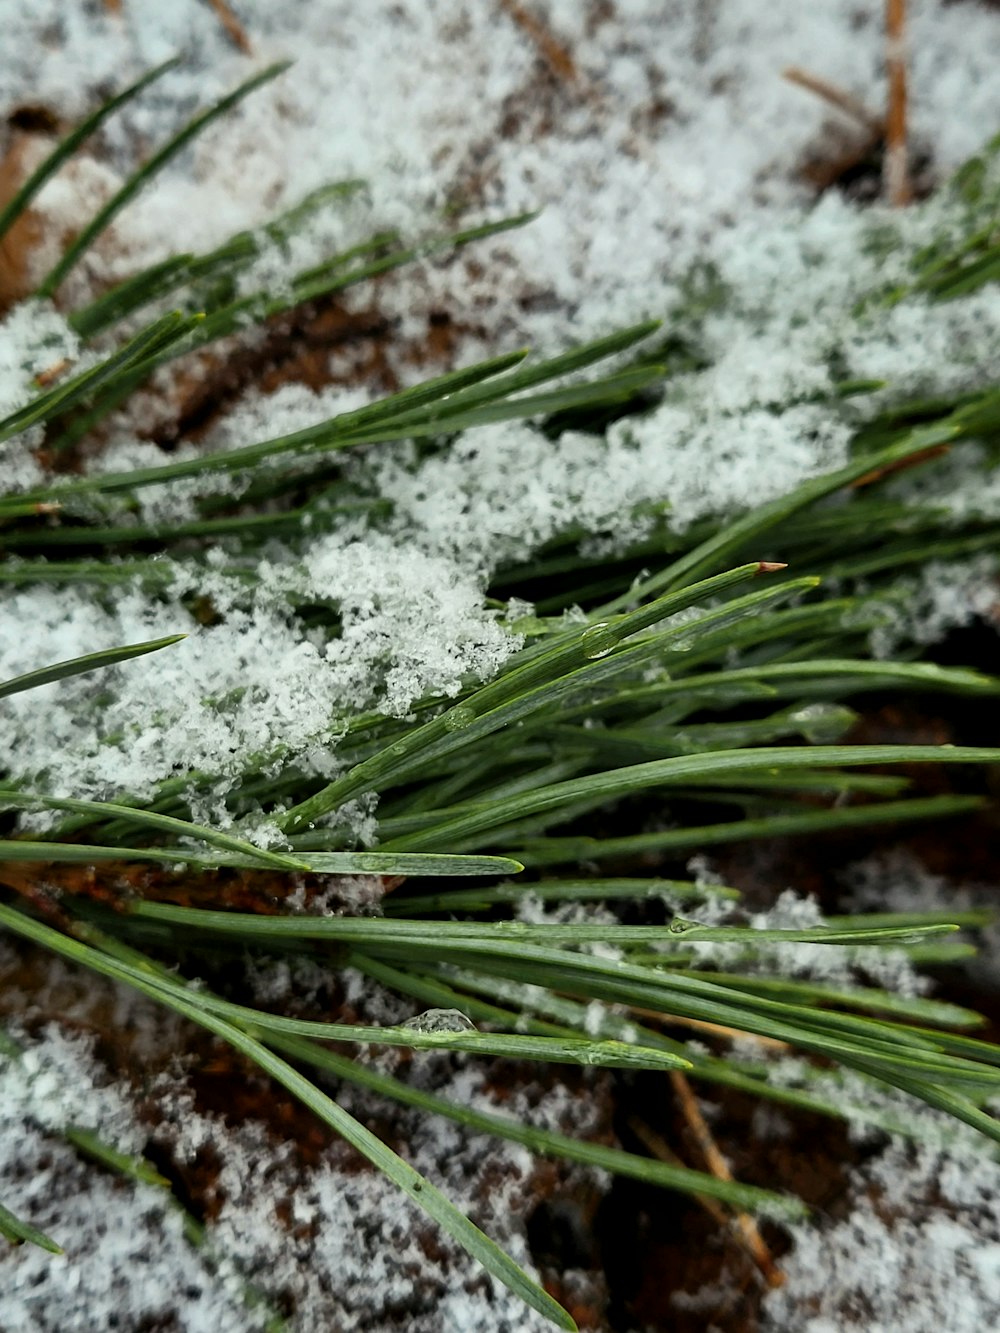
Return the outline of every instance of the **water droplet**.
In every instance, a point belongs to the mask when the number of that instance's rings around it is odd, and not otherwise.
[[[696,640],[692,637],[689,636],[685,637],[681,637],[668,641],[667,646],[668,651],[684,653],[691,651],[694,648]]]
[[[609,654],[618,644],[620,640],[620,635],[609,622],[598,622],[583,632],[580,638],[581,649],[585,658],[590,659],[599,659]]]
[[[401,757],[407,753],[407,745],[403,742],[397,742],[390,747],[390,753],[397,757]]]
[[[426,1033],[453,1033],[477,1030],[475,1025],[464,1013],[454,1008],[432,1008],[402,1022],[400,1026],[414,1031]]]
[[[804,739],[815,744],[835,742],[851,727],[858,716],[851,708],[831,703],[818,702],[801,707],[789,714],[789,718],[797,727]]]
[[[698,923],[679,917],[674,917],[669,924],[668,929],[671,934],[683,934],[693,929],[697,928]]]
[[[447,730],[452,731],[460,730],[471,724],[476,718],[475,710],[469,705],[460,704],[448,711],[443,718],[444,724]]]

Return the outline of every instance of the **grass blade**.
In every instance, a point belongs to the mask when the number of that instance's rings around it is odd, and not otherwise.
[[[176,57],[154,68],[122,92],[107,101],[78,126],[62,139],[53,151],[30,176],[0,212],[0,241],[3,238],[47,182],[90,136],[116,111],[133,99],[149,85],[179,63]]]
[[[28,1242],[51,1253],[59,1255],[63,1253],[62,1247],[37,1228],[19,1218],[0,1203],[0,1234],[13,1244],[18,1245]]]
[[[0,683],[0,698],[31,689],[62,679],[92,671],[156,651],[183,640],[187,635],[178,634],[159,639],[96,652],[54,664]]]
[[[460,1105],[414,1087],[302,1039],[267,1038],[291,1057],[427,1113],[440,1115],[474,1130],[521,1144],[535,1153],[578,1162],[683,1193],[703,1193],[739,1209],[792,1218],[804,1215],[806,1209],[797,1199],[760,1188],[723,1180],[688,1168],[678,1167],[591,1142],[578,1140],[557,1132],[526,1125],[511,1118]]]
[[[653,788],[680,784],[692,777],[745,775],[777,768],[801,768],[923,762],[994,764],[1000,762],[1000,749],[948,746],[815,746],[733,750],[681,756],[597,773],[485,805],[449,818],[446,811],[434,828],[387,842],[386,850],[433,850],[435,846],[454,844],[526,816],[595,797],[611,800]]]
[[[285,870],[301,871],[309,868],[300,859],[272,853],[217,830],[168,816],[115,803],[68,798],[59,798],[17,790],[0,790],[0,808],[67,810],[100,818],[118,817],[132,823],[172,834],[176,837],[193,839],[238,855],[259,866]]]
[[[308,852],[295,855],[294,869],[321,874],[446,877],[494,876],[515,874],[523,869],[521,863],[508,857],[419,854],[386,854],[378,852]],[[209,855],[188,848],[111,846],[12,839],[0,841],[0,862],[24,862],[92,864],[138,860],[183,865],[209,870],[218,868],[261,869],[260,849],[253,849],[253,855],[230,854],[223,851]]]
[[[135,172],[84,228],[38,287],[37,296],[50,298],[97,237],[104,231],[122,210],[155,176],[160,170],[205,128],[262,85],[272,80],[288,68],[289,62],[279,62],[259,72],[193,119],[176,135]]]
[[[35,399],[0,422],[0,443],[66,410],[83,399],[92,395],[103,385],[149,360],[167,344],[175,343],[191,328],[200,322],[201,316],[186,317],[178,310],[165,315],[143,330],[103,361]],[[15,498],[15,505],[24,500],[22,496]]]
[[[559,1327],[575,1333],[576,1322],[506,1254],[425,1178],[297,1070],[242,1029],[204,1010],[197,1002],[197,996],[165,981],[154,965],[148,980],[132,973],[133,969],[92,947],[66,937],[19,912],[0,904],[0,924],[64,957],[143,992],[221,1038],[282,1085],[360,1153],[421,1208],[489,1272],[525,1302]]]

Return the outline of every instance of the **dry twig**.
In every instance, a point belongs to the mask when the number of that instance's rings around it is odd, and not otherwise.
[[[707,1021],[650,1010],[630,1005],[630,1011],[638,1016],[654,1019],[661,1024],[678,1025],[711,1035],[731,1040],[746,1040],[751,1041],[776,1052],[787,1052],[792,1049],[789,1044],[780,1040],[735,1029]]]
[[[233,12],[226,0],[209,0],[209,3],[232,42],[245,54],[252,55],[252,47],[246,32],[244,28]]]
[[[644,1121],[633,1115],[628,1118],[628,1126],[636,1136],[654,1156],[672,1166],[683,1167],[687,1165],[669,1146],[664,1138]],[[697,1193],[692,1196],[708,1213],[718,1225],[728,1228],[732,1219],[724,1207],[716,1199]]]
[[[500,0],[500,6],[525,33],[536,47],[543,60],[556,77],[567,82],[576,82],[578,75],[577,69],[569,50],[556,39],[543,23],[516,0]]]
[[[889,84],[886,123],[884,170],[884,187],[887,200],[894,207],[904,206],[913,199],[909,172],[907,133],[907,74],[905,40],[906,0],[886,0],[886,64]]]
[[[868,108],[866,104],[849,92],[797,66],[789,66],[782,71],[782,76],[788,81],[813,93],[860,124],[869,133],[874,143],[884,132],[884,120]]]
[[[732,1181],[733,1177],[726,1160],[715,1141],[685,1075],[679,1071],[671,1071],[670,1078],[682,1112],[712,1175],[721,1181]],[[776,1289],[784,1284],[785,1276],[777,1265],[753,1218],[747,1213],[737,1212],[734,1218],[739,1239],[756,1264],[769,1287]]]

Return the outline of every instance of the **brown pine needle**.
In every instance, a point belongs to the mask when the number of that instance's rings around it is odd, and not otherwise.
[[[682,1112],[712,1175],[718,1180],[732,1182],[733,1177],[726,1160],[715,1141],[685,1075],[679,1071],[671,1071],[670,1078]],[[740,1240],[753,1259],[769,1287],[775,1289],[785,1284],[785,1276],[776,1263],[753,1218],[743,1212],[736,1212],[734,1220]]]
[[[789,1044],[780,1040],[734,1029],[707,1021],[650,1010],[635,1006],[629,1006],[630,1011],[639,1016],[655,1020],[661,1024],[683,1026],[701,1032],[731,1040],[749,1040],[777,1052],[788,1052],[791,1048]]]
[[[948,454],[951,450],[951,444],[940,444],[918,451],[907,457],[873,470],[849,483],[848,489],[858,489],[879,481],[886,476],[895,474],[923,464],[935,458]]]
[[[907,133],[907,70],[905,44],[906,0],[886,0],[886,64],[888,79],[888,104],[886,120],[886,146],[884,162],[884,191],[889,204],[894,207],[904,206],[913,200],[909,171]]]
[[[252,55],[252,47],[244,28],[233,12],[226,0],[209,0],[210,5],[230,39],[244,54]]]
[[[45,388],[50,386],[65,373],[72,363],[69,359],[64,358],[38,373],[34,379],[39,388]]]
[[[881,137],[884,127],[883,118],[875,114],[857,97],[832,83],[796,66],[790,66],[782,71],[782,76],[788,81],[813,93],[863,126],[874,139]]]
[[[577,68],[568,49],[554,37],[541,20],[532,14],[517,0],[500,0],[500,6],[516,25],[520,27],[535,46],[544,62],[555,76],[564,82],[576,82],[578,75]]]
[[[670,1165],[680,1167],[686,1167],[686,1163],[670,1148],[662,1136],[644,1121],[640,1120],[637,1116],[631,1115],[627,1122],[630,1128],[652,1155]],[[728,1228],[732,1220],[731,1216],[717,1200],[695,1192],[691,1197],[704,1208],[718,1225]]]

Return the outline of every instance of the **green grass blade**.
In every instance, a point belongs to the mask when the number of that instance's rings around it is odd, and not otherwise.
[[[14,504],[22,507],[26,500],[63,502],[76,496],[134,490],[147,485],[159,485],[173,480],[220,471],[244,471],[285,454],[352,447],[363,430],[386,418],[386,430],[392,438],[402,438],[406,432],[392,433],[388,421],[397,409],[401,412],[416,403],[433,402],[465,386],[502,372],[523,359],[525,352],[515,352],[442,376],[389,397],[370,407],[341,415],[291,434],[216,454],[209,454],[181,462],[91,477],[26,493],[14,498]],[[0,503],[0,513],[7,513],[7,506]],[[34,512],[31,507],[17,512]]]
[[[320,874],[405,876],[434,878],[511,875],[524,869],[520,863],[508,857],[411,854],[393,855],[377,852],[295,853],[294,869]],[[260,849],[253,849],[253,854],[240,855],[220,851],[210,856],[188,848],[112,846],[13,839],[0,841],[0,862],[42,862],[84,864],[138,860],[190,866],[201,869],[231,868],[268,869],[268,863],[262,863]],[[187,831],[193,826],[178,820]]]
[[[529,365],[508,375],[505,379],[483,387],[471,387],[463,392],[456,393],[443,408],[440,417],[442,421],[503,396],[522,391],[562,376],[575,373],[599,361],[620,353],[646,338],[660,326],[659,321],[648,321],[617,333],[571,349],[567,352],[536,365]]]
[[[956,415],[955,420],[913,430],[902,439],[875,453],[859,455],[842,468],[805,482],[784,496],[755,508],[748,514],[726,525],[719,533],[703,542],[664,570],[601,608],[601,614],[611,614],[632,603],[638,598],[658,594],[703,577],[713,569],[789,516],[866,475],[939,445],[950,443],[964,433],[965,427]]]
[[[17,790],[0,790],[0,808],[66,810],[93,816],[97,819],[116,817],[143,827],[147,827],[182,838],[190,838],[238,855],[259,866],[285,870],[301,871],[308,868],[301,860],[267,851],[217,830],[168,816],[115,803],[68,798],[59,798]]]
[[[82,1126],[70,1125],[63,1128],[63,1135],[70,1144],[87,1157],[119,1175],[147,1184],[169,1189],[171,1183],[143,1158],[123,1153],[106,1143],[92,1130]]]
[[[806,1001],[831,1004],[872,1013],[889,1015],[949,1027],[980,1027],[987,1021],[982,1015],[965,1007],[920,996],[906,996],[870,987],[838,987],[816,982],[804,982],[756,975],[750,976],[698,969],[698,975],[734,989],[752,991],[800,1003]]]
[[[593,625],[559,636],[553,644],[521,652],[495,680],[480,688],[438,717],[405,735],[350,769],[345,775],[283,814],[278,822],[285,831],[299,831],[353,797],[411,775],[417,766],[471,744],[497,730],[520,721],[543,702],[553,702],[551,696],[539,696],[540,688],[587,667],[587,681],[599,682],[615,644],[656,624],[675,612],[731,589],[761,573],[759,562],[753,562],[660,598],[610,624]]]
[[[394,233],[380,234],[344,252],[333,256],[315,268],[293,276],[281,295],[265,289],[244,296],[211,310],[197,337],[192,339],[187,350],[235,332],[249,324],[258,324],[295,306],[345,289],[361,281],[385,274],[416,259],[459,246],[524,225],[537,215],[530,212],[438,237],[414,246],[393,249],[359,265],[353,261],[386,249],[387,245],[397,240]]]
[[[959,928],[951,923],[832,927],[823,926],[801,930],[757,930],[747,927],[706,926],[677,917],[666,925],[610,926],[606,923],[571,923],[531,924],[519,921],[472,922],[409,920],[385,917],[274,916],[187,907],[137,900],[128,905],[130,915],[194,928],[199,931],[216,931],[251,938],[312,938],[354,942],[364,947],[376,947],[388,941],[520,941],[574,946],[594,942],[620,945],[656,942],[686,945],[692,942],[738,943],[751,946],[786,943],[819,943],[833,946],[911,943],[935,936],[952,933]]]
[[[378,954],[388,959],[417,960],[451,963],[531,983],[544,974],[549,986],[561,993],[656,1011],[669,1023],[671,1013],[786,1042],[808,1052],[870,1073],[870,1062],[877,1059],[887,1069],[930,1084],[965,1087],[995,1095],[1000,1085],[1000,1070],[985,1062],[952,1056],[916,1035],[914,1029],[881,1020],[843,1014],[733,993],[685,973],[655,972],[623,963],[526,944],[512,948],[508,941],[469,940],[458,943],[409,940],[404,944],[381,944]]]
[[[704,1194],[737,1209],[787,1218],[802,1217],[806,1209],[797,1199],[733,1181],[723,1181],[693,1169],[675,1166],[519,1122],[511,1118],[481,1111],[455,1103],[353,1062],[309,1041],[267,1037],[267,1043],[277,1046],[295,1059],[419,1110],[447,1118],[470,1129],[522,1144],[534,1153],[574,1161],[686,1194]]]
[[[523,1301],[558,1327],[575,1333],[576,1323],[560,1305],[539,1286],[501,1249],[459,1210],[438,1189],[297,1070],[260,1043],[230,1025],[174,1000],[171,1005],[226,1041],[275,1079],[348,1142],[405,1194],[489,1272]]]
[[[159,639],[100,651],[60,662],[19,676],[0,683],[0,698],[31,689],[65,678],[99,669],[162,649],[184,639],[185,634],[178,634]]]
[[[597,862],[624,857],[654,853],[662,855],[756,838],[785,837],[871,827],[880,824],[951,817],[972,813],[985,807],[985,797],[948,795],[846,807],[840,807],[649,832],[602,839],[585,836],[532,838],[519,845],[515,853],[526,868],[537,868],[586,861]]]
[[[51,297],[97,237],[102,233],[129,202],[148,185],[160,170],[212,122],[230,110],[259,87],[275,78],[288,68],[290,62],[279,62],[259,72],[193,119],[133,174],[81,232],[39,286],[37,296],[45,298]]]
[[[608,770],[486,805],[450,818],[445,814],[434,828],[386,843],[386,850],[432,850],[437,846],[452,844],[533,814],[594,797],[612,800],[650,789],[680,784],[690,777],[745,775],[777,768],[804,768],[923,762],[997,764],[1000,760],[1000,749],[948,746],[818,746],[731,750],[684,756]]]
[[[121,282],[69,317],[70,326],[83,338],[90,338],[139,309],[179,289],[210,278],[217,281],[221,277],[231,278],[261,253],[262,243],[286,241],[301,221],[329,202],[348,197],[364,187],[362,181],[350,180],[332,183],[312,192],[296,205],[256,230],[237,233],[215,249],[202,255],[177,254]]]
[[[58,1256],[64,1252],[61,1246],[37,1228],[19,1218],[0,1203],[0,1234],[14,1245],[19,1245],[27,1242]]]
[[[83,399],[92,395],[103,385],[149,359],[165,345],[176,341],[200,320],[200,316],[187,317],[176,310],[165,315],[143,330],[103,361],[60,385],[39,396],[22,408],[0,421],[0,443],[66,410]],[[17,497],[14,504],[24,498]]]
[[[0,904],[0,924],[56,953],[144,993],[221,1038],[283,1086],[378,1169],[486,1269],[530,1306],[561,1328],[576,1332],[576,1322],[512,1260],[441,1193],[439,1190],[297,1070],[239,1027],[205,1011],[197,1002],[197,993],[185,993],[182,987],[169,985],[153,965],[149,979],[141,979],[115,958],[63,935],[15,910]]]
[[[47,182],[90,136],[112,115],[140,93],[149,85],[179,63],[176,57],[154,68],[122,92],[106,102],[60,141],[53,151],[30,176],[0,212],[0,241],[3,238]]]
[[[459,1030],[411,1028],[405,1024],[396,1027],[335,1023],[285,1017],[227,1001],[203,989],[198,992],[198,1006],[205,1011],[268,1040],[275,1034],[305,1036],[321,1040],[402,1047],[414,1050],[448,1050],[507,1059],[633,1069],[689,1069],[692,1062],[669,1051],[654,1049],[618,1040],[596,1040],[575,1035],[571,1037],[538,1036],[516,1032],[494,1033],[467,1029]],[[145,971],[120,962],[120,977],[125,980],[147,980]],[[81,935],[86,936],[86,927],[81,927]]]
[[[470,912],[489,910],[500,904],[517,904],[529,897],[545,902],[604,901],[689,898],[703,901],[707,899],[739,899],[740,891],[729,887],[660,878],[594,878],[587,879],[545,880],[525,883],[489,885],[478,888],[423,895],[404,895],[396,892],[384,901],[383,908],[387,916],[396,917],[459,911]]]

